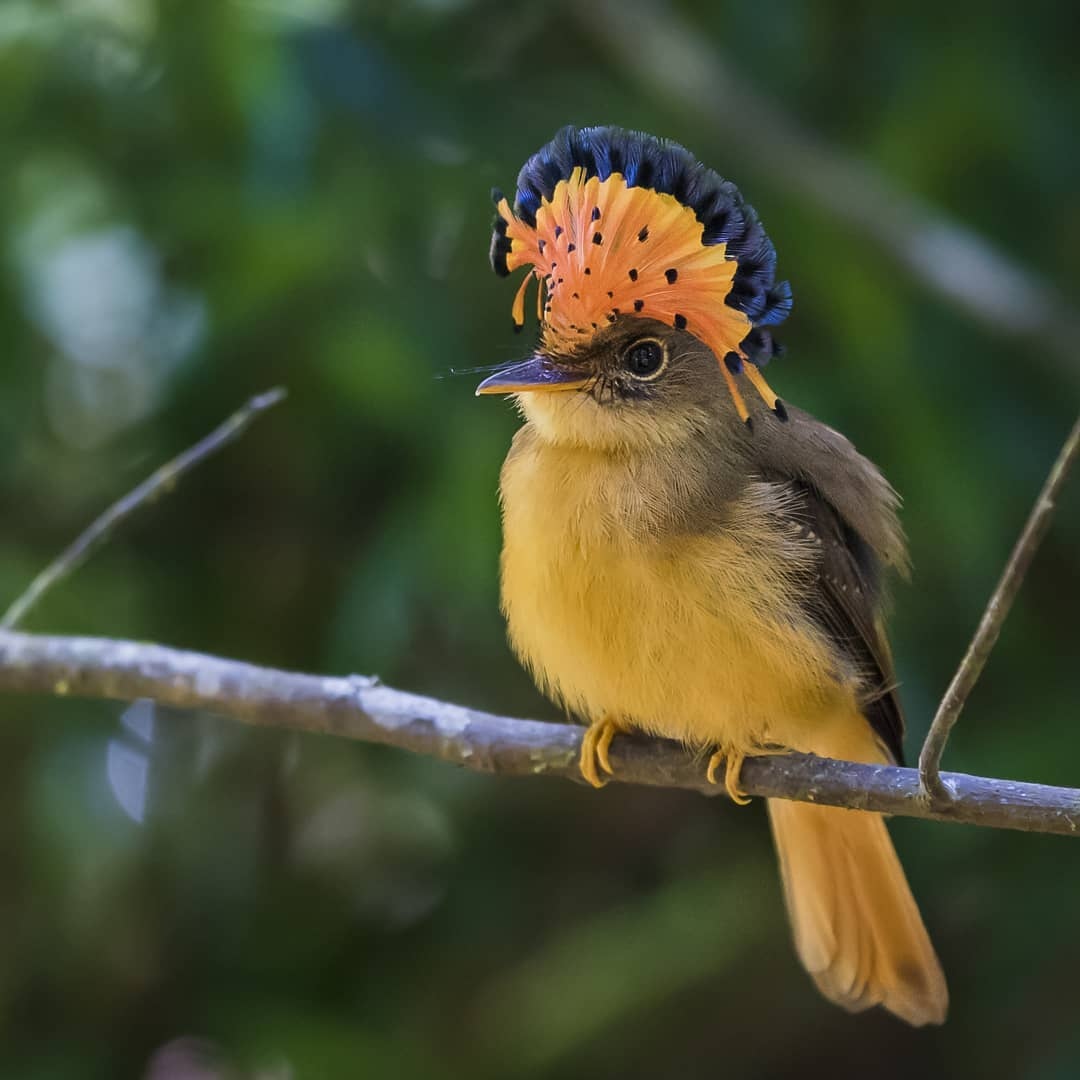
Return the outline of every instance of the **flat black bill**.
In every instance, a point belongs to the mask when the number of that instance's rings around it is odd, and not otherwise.
[[[535,356],[504,369],[488,377],[477,387],[476,395],[507,394],[523,392],[542,392],[569,391],[579,389],[588,384],[590,378],[579,370],[569,369],[555,364],[543,357]]]

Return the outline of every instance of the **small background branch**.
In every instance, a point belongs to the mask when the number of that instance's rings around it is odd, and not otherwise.
[[[1057,500],[1080,450],[1080,417],[1066,439],[1013,550],[1000,580],[988,603],[974,637],[938,708],[920,754],[919,769],[924,792],[933,798],[948,798],[952,793],[942,782],[939,772],[940,761],[950,734],[998,639],[1002,627],[1055,512]]]
[[[258,416],[284,399],[287,392],[282,388],[275,388],[252,398],[211,433],[157,470],[134,489],[111,506],[77,537],[75,541],[40,573],[6,611],[0,622],[0,629],[14,629],[49,590],[75,570],[128,519],[141,508],[152,503],[162,494],[173,491],[184,476],[204,461],[240,437]]]

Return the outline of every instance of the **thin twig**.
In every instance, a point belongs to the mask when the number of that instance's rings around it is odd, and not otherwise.
[[[813,205],[877,243],[886,254],[911,273],[914,279],[984,326],[1039,346],[1030,350],[1032,361],[1055,361],[1055,370],[1076,384],[1075,343],[1080,332],[1080,313],[1048,282],[967,227],[897,186],[868,162],[818,140],[755,88],[754,80],[737,70],[703,30],[687,21],[671,4],[640,0],[564,0],[565,14],[579,23],[592,38],[597,50],[610,56],[624,77],[677,107],[679,116],[692,117],[697,128],[712,133],[727,162],[737,162],[740,170],[754,170],[775,187]]]
[[[374,679],[297,674],[150,644],[94,638],[59,637],[0,631],[0,691],[127,701],[145,698],[183,709],[202,709],[256,726],[325,734],[395,747],[481,772],[512,776],[542,775],[580,781],[578,762],[583,728],[572,725],[506,718],[392,689]],[[740,783],[750,795],[788,799],[936,820],[1073,836],[1080,835],[1080,790],[950,774],[944,778],[957,795],[950,802],[932,804],[921,798],[917,770],[859,764],[794,754],[746,759]],[[617,781],[722,794],[725,788],[705,781],[705,762],[671,741],[619,736],[612,743],[611,758]]]
[[[41,572],[7,610],[0,622],[0,629],[9,630],[15,628],[50,589],[74,570],[104,541],[109,537],[116,526],[163,493],[173,490],[183,476],[240,436],[258,415],[282,401],[286,396],[285,388],[275,388],[254,397],[207,436],[156,471],[134,489],[111,506],[100,516],[60,555]]]
[[[1054,514],[1056,502],[1072,466],[1080,454],[1080,418],[1078,418],[1062,447],[1010,556],[1000,580],[987,605],[975,634],[940,704],[920,754],[919,769],[924,798],[950,799],[952,795],[939,774],[940,761],[950,734],[997,640],[1004,622]]]

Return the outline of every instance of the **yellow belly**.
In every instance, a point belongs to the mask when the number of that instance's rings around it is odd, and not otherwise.
[[[512,645],[544,690],[586,722],[604,719],[697,746],[719,745],[748,751],[768,743],[808,751],[867,757],[867,748],[848,744],[867,742],[870,728],[858,716],[855,680],[838,669],[832,651],[792,602],[791,568],[810,556],[791,536],[780,533],[752,500],[734,512],[729,526],[706,535],[677,535],[651,530],[649,516],[656,508],[646,495],[627,493],[618,465],[531,444],[508,457],[502,479],[504,530],[502,597]]]

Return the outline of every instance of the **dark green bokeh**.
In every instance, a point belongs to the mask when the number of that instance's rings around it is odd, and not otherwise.
[[[304,670],[377,672],[389,683],[513,714],[553,716],[508,654],[497,609],[497,471],[516,421],[504,403],[473,399],[476,376],[450,372],[512,358],[526,346],[509,331],[512,288],[487,270],[491,185],[509,188],[520,162],[565,122],[617,122],[677,137],[741,186],[767,222],[797,299],[773,385],[850,435],[903,492],[916,575],[897,595],[893,635],[915,747],[1077,405],[1076,374],[1046,361],[1037,345],[995,337],[901,270],[890,256],[767,175],[747,172],[699,116],[666,105],[628,70],[615,70],[563,6],[459,0],[379,6],[325,0],[63,4],[9,0],[0,6],[0,320],[5,357],[0,367],[0,595],[9,599],[104,506],[255,393],[280,382],[290,400],[136,522],[33,614],[30,628],[151,639]],[[27,1078],[138,1077],[161,1046],[183,1037],[209,1040],[205,1055],[247,1075],[313,1077],[955,1075],[1066,1078],[1079,1070],[1080,847],[1057,839],[897,821],[893,831],[949,976],[955,1005],[944,1030],[916,1033],[880,1014],[851,1018],[819,1000],[791,953],[761,806],[741,811],[684,794],[488,779],[385,751],[235,728],[210,718],[157,715],[152,743],[121,726],[120,709],[74,702],[5,700],[0,707],[0,1075]],[[899,5],[698,3],[678,8],[745,78],[822,141],[861,158],[1075,296],[1080,279],[1077,21],[1060,3],[994,4],[969,21]],[[1080,501],[1072,489],[951,746],[948,764],[970,771],[1076,785],[1080,759],[1074,678]],[[109,740],[150,769],[144,824],[128,819],[106,783]]]

